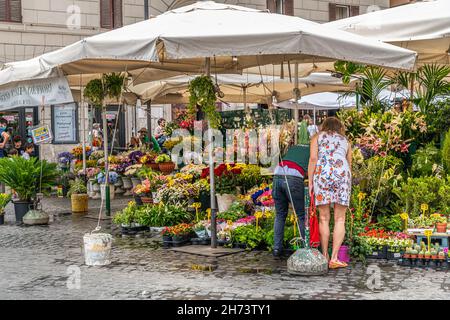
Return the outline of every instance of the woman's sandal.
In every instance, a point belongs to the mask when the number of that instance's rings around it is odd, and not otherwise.
[[[348,264],[344,262],[340,261],[330,261],[329,263],[329,267],[330,269],[345,268],[349,265]]]

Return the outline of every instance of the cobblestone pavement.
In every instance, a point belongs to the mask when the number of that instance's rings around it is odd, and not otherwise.
[[[82,236],[95,228],[97,222],[94,211],[87,217],[76,217],[66,214],[70,205],[67,199],[46,199],[43,206],[52,216],[51,225],[28,227],[15,225],[11,206],[7,211],[7,224],[0,227],[0,299],[195,299],[404,299],[450,299],[450,280],[447,276],[447,271],[402,267],[386,262],[369,262],[368,267],[358,264],[345,270],[330,270],[327,276],[313,277],[301,277],[289,275],[286,270],[286,260],[275,260],[266,252],[245,252],[219,258],[209,258],[177,253],[158,247],[159,237],[123,238],[107,219],[100,221],[103,229],[116,235],[112,252],[113,263],[105,267],[85,267],[82,249]],[[113,201],[113,207],[118,208],[126,203],[127,199]],[[90,203],[90,207],[98,207],[99,203]],[[79,282],[74,280],[80,270]]]

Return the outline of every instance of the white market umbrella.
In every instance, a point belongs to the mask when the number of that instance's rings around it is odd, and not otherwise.
[[[276,96],[277,100],[282,101],[294,97],[293,87],[295,85],[287,79],[281,79],[278,77],[250,74],[243,75],[229,74],[220,74],[213,78],[217,81],[223,94],[222,101],[238,103],[255,103],[270,104],[272,101],[272,96]],[[197,76],[178,76],[169,79],[140,84],[128,89],[137,95],[144,102],[151,101],[154,103],[168,103],[165,101],[170,101],[170,103],[187,103],[189,96],[188,89],[190,81]],[[354,81],[347,85],[343,84],[341,79],[336,78],[327,73],[313,73],[310,76],[298,79],[301,95],[305,95],[317,92],[332,91],[347,91],[354,90],[356,82]]]
[[[204,1],[164,13],[157,17],[87,38],[61,49],[41,55],[34,63],[41,69],[42,74],[33,73],[32,78],[46,77],[50,69],[59,68],[67,75],[76,74],[88,74],[139,69],[147,67],[173,71],[195,73],[234,73],[246,68],[285,61],[306,62],[343,60],[386,67],[410,70],[414,67],[416,60],[415,52],[357,36],[296,17],[281,15],[243,7]],[[213,227],[215,227],[215,197],[213,165],[211,165],[211,196]],[[5,76],[3,72],[14,73],[16,65],[10,65],[0,73],[0,85],[5,84],[4,78],[14,82],[15,75]],[[210,143],[210,162],[212,157],[212,143]],[[215,247],[215,237],[211,243]]]
[[[434,63],[450,64],[450,0],[436,0],[434,1],[426,1],[409,4],[356,16],[327,23],[325,25],[369,38],[379,40],[412,50],[417,51],[420,63]]]
[[[40,67],[41,73],[33,72],[29,78],[47,77],[50,69],[59,68],[67,75],[74,74],[87,74],[131,70],[148,67],[174,71],[194,73],[204,73],[204,57],[215,57],[215,61],[211,60],[211,71],[234,73],[246,68],[285,61],[313,62],[343,60],[409,70],[414,67],[416,57],[414,52],[348,33],[313,22],[296,17],[270,13],[265,10],[259,10],[208,1],[202,1],[192,5],[169,11],[154,18],[86,38],[61,49],[41,55],[31,61],[33,71]],[[18,69],[17,63],[6,64],[6,69],[13,73]],[[5,84],[4,76],[0,71],[0,85]],[[7,81],[12,81],[15,76],[9,76]]]

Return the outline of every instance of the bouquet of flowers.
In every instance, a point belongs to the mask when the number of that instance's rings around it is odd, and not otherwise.
[[[86,168],[86,175],[88,179],[92,179],[96,177],[100,172],[100,169],[95,167],[88,167],[90,168]]]
[[[74,148],[73,148],[71,152],[73,156],[77,158],[81,158],[83,154],[83,148],[81,145]],[[86,155],[88,157],[90,157],[91,151],[92,153],[90,145],[85,147]]]
[[[124,175],[129,177],[134,176],[136,175],[138,171],[142,168],[142,164],[134,164],[127,167],[124,173]]]
[[[95,151],[90,154],[89,159],[91,160],[95,160],[104,159],[104,151],[98,150],[99,151]]]
[[[70,166],[71,163],[74,158],[74,155],[70,152],[63,152],[59,154],[58,155],[58,163],[63,166]]]
[[[151,195],[152,192],[155,191],[155,188],[147,178],[146,180],[144,180],[142,184],[137,185],[135,189],[133,190],[134,194],[141,196],[147,195]]]
[[[119,176],[116,172],[112,171],[110,171],[109,174],[109,184],[113,184],[117,183]],[[97,176],[97,180],[99,184],[104,184],[106,181],[106,176],[104,172],[100,172]]]
[[[274,201],[272,197],[272,190],[269,189],[261,194],[261,195],[258,199],[258,200],[263,206],[268,207],[274,206]]]
[[[126,171],[131,165],[131,161],[128,159],[127,159],[122,162],[118,164],[115,170],[118,174],[124,174]]]
[[[202,173],[205,168],[209,168],[206,165],[202,164],[197,164],[199,165],[193,164],[192,163],[183,167],[180,171],[182,173],[190,174],[196,178],[199,178],[202,174]]]
[[[132,163],[135,164],[139,163],[140,158],[145,154],[142,151],[138,150],[130,153],[129,156],[128,156]]]

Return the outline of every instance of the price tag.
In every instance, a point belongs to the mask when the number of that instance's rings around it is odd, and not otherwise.
[[[399,253],[394,253],[394,258],[400,258],[401,256],[401,254]]]
[[[373,257],[374,256],[378,256],[378,252],[372,252]]]

